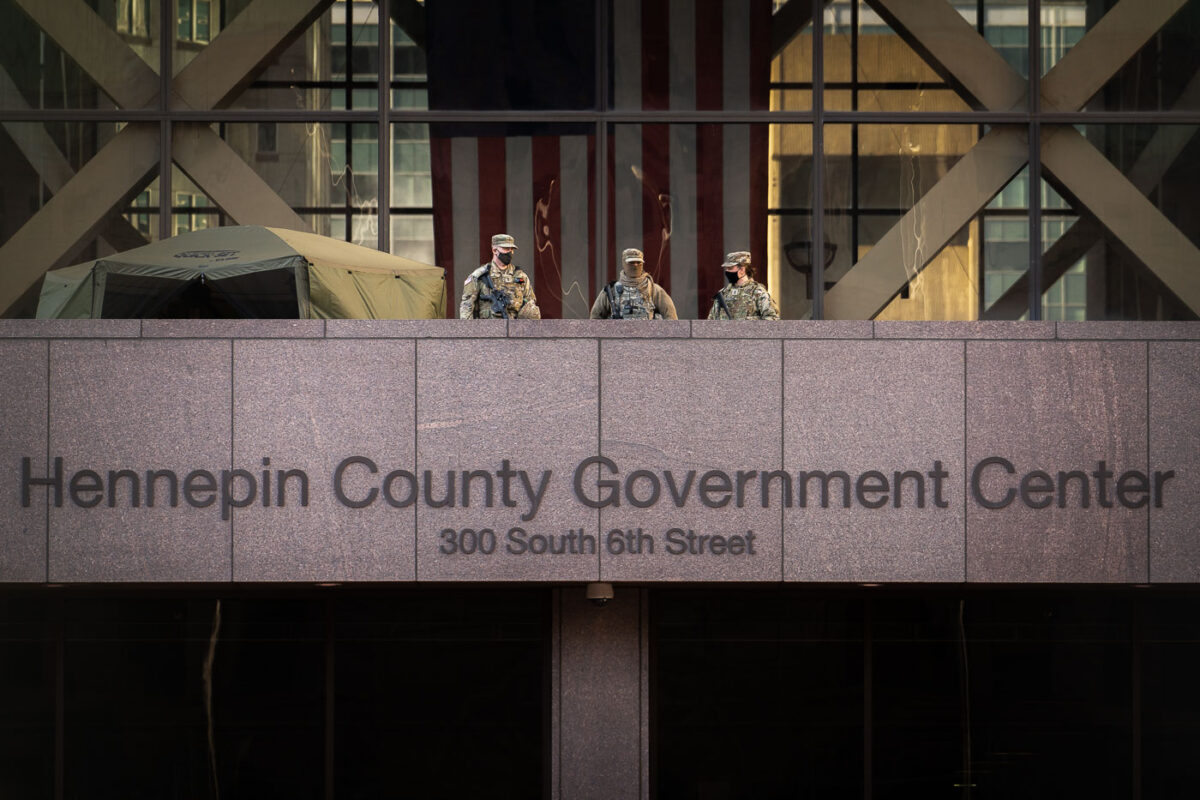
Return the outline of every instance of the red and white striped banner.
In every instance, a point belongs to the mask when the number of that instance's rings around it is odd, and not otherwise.
[[[531,274],[544,317],[585,318],[602,283],[615,277],[620,250],[630,246],[644,250],[650,274],[672,295],[681,318],[703,316],[722,281],[720,266],[724,252],[749,249],[764,275],[767,255],[767,126],[739,124],[616,124],[610,127],[607,226],[608,264],[596,265],[596,210],[595,139],[590,135],[536,136],[454,136],[451,125],[431,137],[436,260],[448,270],[448,314],[454,315],[463,278],[490,256],[490,236],[503,231],[514,236],[519,246],[517,262]],[[767,108],[772,0],[613,0],[613,99],[616,110],[754,110]]]

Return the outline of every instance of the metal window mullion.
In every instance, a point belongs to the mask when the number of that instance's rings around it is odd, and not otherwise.
[[[347,121],[345,125],[344,154],[344,170],[341,177],[344,199],[342,207],[342,213],[344,217],[344,230],[343,241],[353,242],[353,232],[355,201],[350,189],[355,186],[354,173],[353,146],[355,139],[354,123]],[[346,15],[344,43],[345,57],[345,70],[342,82],[342,87],[345,94],[344,105],[347,110],[354,110],[353,83],[354,72],[353,57],[354,33],[354,4],[352,0],[346,4]],[[377,120],[378,108],[369,114],[372,121]]]
[[[985,239],[986,235],[986,219],[988,215],[988,209],[986,205],[979,213],[979,233],[975,240],[976,255],[978,267],[975,304],[977,317],[981,318],[985,310],[986,296],[986,273],[987,269]],[[986,38],[985,19],[985,0],[977,0],[976,7],[976,30],[981,36]],[[976,141],[981,140],[985,134],[984,125],[976,125]]]
[[[173,121],[169,111],[170,90],[173,70],[173,49],[174,31],[172,7],[174,0],[161,0],[159,33],[160,37],[159,80],[159,96],[158,100],[160,147],[159,204],[158,239],[169,239],[173,233],[173,221],[171,211],[173,196],[172,179],[173,175],[172,130]]]
[[[378,87],[377,110],[378,114],[377,131],[377,191],[378,195],[377,216],[377,248],[383,252],[391,253],[390,216],[390,200],[392,133],[387,114],[391,104],[392,46],[390,8],[390,0],[376,0],[379,26],[378,42],[379,54],[377,71]]]
[[[1040,149],[1041,144],[1040,99],[1041,56],[1040,37],[1041,0],[1030,0],[1028,14],[1028,67],[1029,75],[1028,108],[1031,118],[1028,131],[1029,161],[1028,209],[1029,213],[1029,301],[1028,312],[1030,321],[1042,320],[1042,257],[1043,253],[1041,213],[1041,172]]]
[[[595,217],[595,240],[592,244],[595,251],[596,286],[602,286],[605,282],[608,261],[607,242],[608,171],[610,167],[608,157],[608,126],[609,112],[608,105],[609,83],[608,79],[609,57],[608,43],[610,38],[608,8],[610,0],[595,0],[596,29],[595,48],[595,89],[596,95],[594,99],[596,200]]]
[[[389,113],[391,121],[438,123],[475,123],[486,122],[592,124],[600,120],[618,124],[808,124],[816,118],[812,111],[725,111],[619,110],[610,112],[561,110],[538,112],[522,110],[483,111],[454,110],[406,111]],[[225,122],[377,122],[378,110],[337,111],[314,109],[172,109],[169,113],[156,109],[32,109],[0,109],[0,122],[56,122],[157,122],[168,116],[174,122],[195,122],[209,124]],[[825,123],[998,125],[1007,124],[1028,124],[1034,117],[1027,111],[866,111],[829,110],[822,112]],[[1037,115],[1042,125],[1122,125],[1145,124],[1200,125],[1200,108],[1165,111],[1098,111],[1078,112],[1044,111]]]
[[[859,250],[860,200],[859,183],[860,177],[859,126],[851,124],[850,128],[851,190],[851,213],[850,258],[852,264],[856,262]],[[851,64],[851,101],[852,111],[858,112],[860,84],[857,65],[859,49],[860,3],[856,0],[851,0],[851,38],[850,42]],[[822,252],[822,265],[824,257]]]
[[[812,100],[812,158],[812,217],[810,221],[811,287],[811,318],[817,320],[824,319],[824,227],[823,223],[824,205],[824,173],[823,128],[824,121],[823,70],[824,0],[812,0],[812,23],[813,27],[812,66],[813,83]]]

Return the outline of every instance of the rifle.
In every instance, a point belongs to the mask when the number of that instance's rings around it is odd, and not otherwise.
[[[729,319],[732,320],[733,318],[730,310],[720,291],[718,291],[714,296],[714,300],[718,305],[720,309],[724,311]],[[719,320],[719,312],[717,317]]]
[[[609,282],[605,287],[605,291],[608,297],[610,304],[610,319],[623,319],[619,299],[620,295],[623,294],[624,286],[617,281]]]
[[[495,289],[490,276],[490,272],[485,272],[481,278],[481,282],[486,286],[490,293],[493,315],[501,317],[505,319],[509,319],[508,308],[512,302],[512,298],[507,291]]]

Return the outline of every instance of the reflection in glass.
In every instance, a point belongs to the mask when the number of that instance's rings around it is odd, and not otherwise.
[[[455,310],[464,279],[477,267],[490,259],[490,240],[495,233],[514,235],[518,248],[514,262],[532,278],[543,318],[587,318],[597,284],[595,218],[598,197],[594,161],[594,126],[587,124],[441,124],[428,126],[432,231],[436,265],[446,268],[448,289],[454,295],[447,307]],[[396,125],[394,145],[409,149],[412,161],[394,161],[393,167],[415,167],[414,173],[395,175],[402,194],[411,185],[414,201],[419,201],[424,190],[422,141],[423,127]],[[392,218],[394,243],[401,234],[424,235],[430,230],[422,209],[417,205]]]
[[[1047,127],[1043,135],[1072,137],[1043,168],[1040,196],[1044,253],[1041,262],[1042,316],[1048,320],[1142,319],[1196,319],[1200,304],[1197,289],[1200,284],[1200,234],[1188,195],[1200,179],[1200,144],[1193,126],[1112,126],[1087,126],[1080,135]],[[1012,275],[1000,285],[989,285],[984,319],[1008,318],[1028,304],[1028,284],[1024,275]],[[1028,171],[1024,171],[989,205],[988,216],[998,224],[997,215],[1026,215],[1028,204]],[[1027,236],[995,227],[996,236],[1018,249],[1028,248]]]
[[[832,110],[895,111],[967,111],[980,106],[956,86],[952,76],[970,67],[974,59],[970,43],[954,53],[962,61],[942,64],[934,60],[923,40],[947,35],[936,29],[895,29],[879,10],[863,0],[836,0],[828,5],[825,18],[824,65],[825,108]],[[1022,78],[1028,74],[1027,47],[1027,0],[986,0],[982,2],[956,0],[952,5],[965,24],[964,31],[973,28]],[[802,71],[811,60],[811,52],[796,52],[796,66]],[[811,51],[811,30],[796,43]],[[803,78],[809,83],[795,85],[798,90],[811,87],[811,78]]]
[[[280,123],[265,124],[255,123],[230,123],[225,125],[224,140],[250,165],[261,179],[310,225],[311,231],[369,247],[377,247],[378,157],[377,124],[360,122],[312,123]]]
[[[768,176],[762,167],[768,152],[768,125],[612,125],[612,203],[609,210],[608,250],[611,263],[601,267],[604,282],[616,278],[618,255],[627,247],[637,248],[645,252],[645,268],[655,282],[670,294],[681,319],[707,317],[716,292],[725,284],[721,264],[727,252],[750,251],[756,280],[765,284],[777,299],[778,264],[768,256]]]
[[[811,19],[811,4],[800,0],[789,2],[729,2],[725,0],[699,0],[693,3],[677,3],[664,0],[612,0],[612,33],[609,41],[610,93],[605,105],[614,109],[673,110],[754,110],[767,108],[770,80],[796,80],[786,66],[781,76],[772,77],[772,63]]]
[[[813,296],[814,263],[811,226],[812,168],[812,135],[810,125],[771,125],[769,129],[768,195],[767,200],[768,288],[779,304],[782,319],[802,319],[810,316]],[[837,246],[827,235],[825,248],[820,258],[826,268],[831,263]]]
[[[433,179],[429,125],[422,123],[400,123],[392,126],[391,229],[391,253],[427,263],[438,263],[434,235],[433,192]]]
[[[57,42],[71,37],[76,21],[71,13],[63,13],[64,5],[49,3],[26,3],[38,12],[38,23],[13,0],[0,0],[0,109],[107,109],[137,107],[156,101],[159,63],[159,0],[114,0],[92,4],[101,23],[116,33],[121,50],[112,52],[109,39],[87,38],[71,45],[72,51],[64,50]]]
[[[378,108],[379,16],[377,3],[361,0],[337,0],[306,30],[300,32],[254,77],[254,81],[234,102],[234,107],[255,108],[299,108],[315,110],[362,110]]]
[[[1200,7],[1195,3],[1161,5],[1124,4],[1121,18],[1112,20],[1100,34],[1109,37],[1085,54],[1081,51],[1078,57],[1086,60],[1080,72],[1102,79],[1093,97],[1079,97],[1065,110],[1120,111],[1145,110],[1195,110],[1200,108],[1200,53],[1195,46],[1200,29]],[[1042,74],[1049,78],[1060,61],[1084,38],[1094,36],[1093,31],[1117,5],[1116,0],[1089,2],[1082,0],[1042,0]]]
[[[45,122],[7,122],[0,126],[0,172],[5,179],[0,198],[0,246],[4,246],[72,180],[78,171],[84,168],[126,127],[124,123],[50,120]],[[131,173],[127,165],[117,164],[110,157],[107,166],[129,183],[130,203],[138,209],[126,215],[111,216],[108,212],[120,212],[121,208],[109,208],[90,194],[79,199],[72,212],[104,219],[99,228],[71,246],[65,246],[60,237],[47,237],[39,244],[49,253],[67,253],[58,257],[69,263],[77,263],[140,246],[158,233],[158,168],[140,176]],[[9,315],[33,317],[42,283],[39,277],[8,311]],[[142,123],[137,135],[144,133],[147,126],[157,127],[157,123]]]
[[[981,141],[976,125],[829,125],[825,135],[825,239],[834,246],[825,275],[827,317],[901,320],[972,320],[980,318],[1003,290],[1028,271],[1028,211],[1012,205],[1023,184],[1010,179],[1026,160],[1025,141],[1011,131],[996,129],[983,147],[996,164],[980,173],[975,161],[954,169]],[[1000,318],[1020,318],[1026,311],[1027,301]]]

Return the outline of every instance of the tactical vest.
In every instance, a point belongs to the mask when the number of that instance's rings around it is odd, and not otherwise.
[[[529,290],[529,280],[518,267],[510,271],[504,272],[494,269],[489,272],[494,288],[509,295],[511,302],[507,310],[510,317],[515,317],[526,301]],[[493,313],[493,295],[484,282],[482,275],[477,280],[479,284],[479,292],[476,304],[477,318],[482,319],[498,318],[500,315]]]
[[[611,289],[610,304],[615,297],[617,307],[620,311],[619,317],[623,319],[654,319],[656,309],[651,300],[639,290],[625,286],[618,280],[608,284]],[[618,318],[615,308],[610,318]]]
[[[759,317],[757,302],[759,293],[762,288],[760,284],[752,280],[741,286],[728,285],[722,288],[719,293],[728,308],[729,316],[726,316],[725,309],[717,302],[717,319],[743,319]]]

